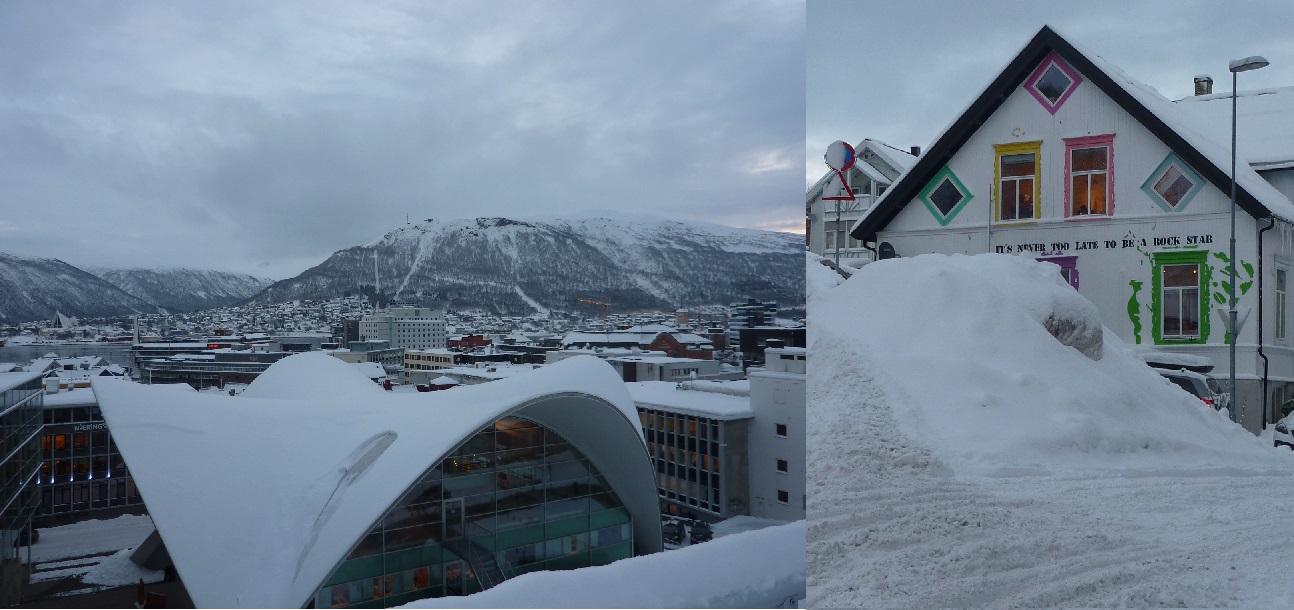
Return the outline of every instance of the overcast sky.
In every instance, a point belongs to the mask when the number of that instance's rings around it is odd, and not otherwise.
[[[1239,90],[1294,86],[1294,2],[1140,1],[1030,2],[991,0],[958,3],[939,1],[905,2],[810,0],[807,9],[807,87],[806,184],[812,184],[828,170],[822,160],[826,146],[839,138],[854,144],[864,138],[875,138],[905,150],[913,146],[925,148],[974,99],[1043,25],[1050,25],[1071,40],[1105,58],[1172,100],[1193,95],[1193,76],[1207,73],[1215,79],[1214,93],[1230,91],[1229,60],[1262,54],[1272,65],[1239,75]]]
[[[341,249],[370,241],[410,219],[562,214],[585,209],[630,210],[745,227],[803,231],[799,154],[804,142],[805,12],[803,3],[780,0],[730,2],[573,0],[462,2],[57,2],[18,0],[0,5],[0,252],[58,258],[82,266],[188,266],[240,271],[277,279],[292,276]]]

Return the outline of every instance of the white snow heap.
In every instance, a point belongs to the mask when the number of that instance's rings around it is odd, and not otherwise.
[[[324,354],[305,352],[276,362],[239,397],[196,392],[186,385],[147,385],[94,380],[92,385],[105,418],[189,594],[198,607],[299,607],[308,601],[336,564],[373,524],[427,468],[480,429],[507,415],[534,416],[587,449],[585,453],[617,490],[635,518],[635,541],[659,537],[655,483],[633,400],[612,367],[594,357],[574,357],[517,378],[457,389],[450,393],[387,394],[345,362]]]
[[[958,470],[991,472],[1003,468],[1122,464],[1131,467],[1163,460],[1177,467],[1207,463],[1222,453],[1260,457],[1268,452],[1253,437],[1156,374],[1110,331],[1103,334],[1103,357],[1097,362],[1059,343],[1038,323],[1053,314],[1089,327],[1100,325],[1094,306],[1062,281],[1052,265],[1014,256],[988,254],[970,257],[931,255],[883,261],[866,266],[849,280],[810,302],[810,340],[821,360],[840,360],[885,396],[902,433]],[[842,409],[857,414],[854,400],[830,401],[820,394],[812,398],[810,420],[832,418],[823,410]],[[810,455],[812,463],[848,458],[834,455]],[[809,385],[828,384],[822,391],[828,393],[837,380],[819,378]]]

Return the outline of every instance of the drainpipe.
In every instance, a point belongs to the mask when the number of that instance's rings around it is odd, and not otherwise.
[[[1262,361],[1263,372],[1262,383],[1262,425],[1264,430],[1268,421],[1268,377],[1269,361],[1263,350],[1264,337],[1263,332],[1263,253],[1263,234],[1274,227],[1276,221],[1269,215],[1266,219],[1268,224],[1258,232],[1257,254],[1258,258],[1258,291],[1257,295],[1258,301],[1258,354]]]
[[[868,245],[868,243],[865,239],[860,242],[864,248],[872,253],[872,261],[874,262],[878,260],[878,253],[876,248]],[[876,237],[875,235],[871,236],[875,239]]]

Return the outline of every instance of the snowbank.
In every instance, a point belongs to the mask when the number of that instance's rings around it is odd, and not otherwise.
[[[1273,451],[1270,438],[1257,439],[1158,376],[1107,329],[1101,359],[1095,362],[1047,334],[1038,318],[1050,308],[1080,314],[1086,307],[1078,293],[1060,283],[1053,266],[1001,255],[931,256],[870,263],[848,281],[809,300],[809,329],[815,357],[808,383],[808,482],[808,603],[812,607],[1290,606],[1294,589],[1286,573],[1294,552],[1282,535],[1281,507],[1294,503],[1294,453]]]
[[[711,541],[670,551],[626,559],[607,565],[568,571],[534,572],[506,581],[487,591],[470,596],[420,600],[401,607],[408,608],[776,608],[790,597],[803,598],[805,591],[805,522],[799,521],[715,538]]]
[[[82,583],[117,587],[137,584],[141,579],[147,584],[164,581],[164,572],[145,569],[130,560],[131,555],[135,549],[131,547],[122,550],[106,558],[95,566],[89,569],[82,578]]]
[[[887,398],[903,434],[935,453],[947,465],[962,473],[1003,474],[1023,468],[1047,470],[1096,466],[1198,468],[1237,456],[1282,467],[1259,441],[1158,376],[1111,332],[1104,333],[1103,358],[1095,361],[1056,341],[1042,323],[1053,316],[1100,326],[1096,307],[1063,282],[1052,265],[1003,255],[960,256],[928,255],[873,263],[810,306],[810,331],[827,360],[847,356],[855,362],[852,375],[869,374]],[[833,407],[811,400],[819,411]],[[870,354],[865,364],[856,356]]]

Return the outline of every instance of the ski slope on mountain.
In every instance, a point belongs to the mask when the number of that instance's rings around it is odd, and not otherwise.
[[[809,375],[809,455],[808,532],[809,604],[814,607],[1115,606],[1289,606],[1294,603],[1294,582],[1286,575],[1294,554],[1281,535],[1284,507],[1294,501],[1294,454],[1274,449],[1160,378],[1106,328],[1096,361],[1054,339],[1042,326],[1049,315],[1100,328],[1095,308],[1061,280],[1054,266],[1014,256],[927,256],[870,263],[844,282],[810,269],[809,338],[815,357]]]

